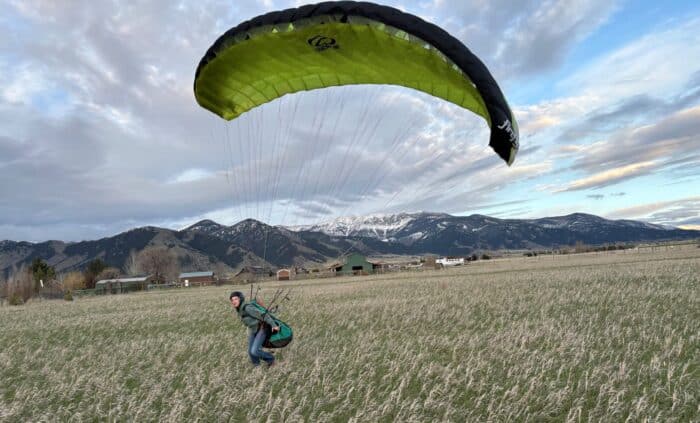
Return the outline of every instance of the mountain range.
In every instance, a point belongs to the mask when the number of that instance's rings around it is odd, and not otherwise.
[[[94,259],[100,258],[110,266],[121,268],[132,251],[139,251],[149,246],[166,246],[177,255],[182,270],[236,269],[246,266],[280,267],[293,265],[310,266],[337,259],[350,251],[368,255],[469,255],[475,252],[503,250],[535,250],[560,248],[578,243],[593,245],[691,239],[700,238],[700,231],[693,231],[629,220],[610,220],[589,214],[577,213],[564,216],[535,219],[500,219],[482,215],[456,216],[440,213],[402,213],[341,218],[320,224],[294,227],[272,226],[249,218],[228,227],[209,220],[203,220],[181,230],[174,230],[149,226],[137,228],[109,237],[97,240],[76,242],[50,241],[35,243],[0,240],[0,276],[36,258],[44,259],[59,272],[81,269]]]

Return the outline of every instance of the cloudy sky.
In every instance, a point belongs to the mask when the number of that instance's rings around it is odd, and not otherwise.
[[[548,1],[386,0],[388,4],[437,24],[463,41],[493,71],[520,123],[521,152],[509,168],[489,149],[486,123],[462,109],[414,91],[392,87],[343,87],[283,97],[227,123],[196,105],[192,91],[194,71],[205,50],[226,30],[261,13],[304,4],[287,0],[169,1],[0,0],[0,240],[94,239],[146,224],[179,229],[206,217],[228,225],[250,216],[274,224],[294,225],[328,220],[338,216],[424,210],[464,215],[479,213],[504,218],[531,218],[583,212],[614,219],[630,219],[700,229],[700,4],[696,1],[630,1],[590,0]]]

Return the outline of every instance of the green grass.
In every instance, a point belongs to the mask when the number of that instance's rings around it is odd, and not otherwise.
[[[663,255],[592,255],[587,257],[492,261],[445,271],[291,282],[296,288],[280,315],[295,328],[295,341],[277,354],[281,365],[272,369],[253,369],[247,361],[245,329],[232,315],[227,299],[231,287],[188,289],[78,299],[72,302],[36,301],[20,307],[0,307],[0,421],[76,420],[333,421],[638,421],[698,421],[700,415],[700,249]],[[269,295],[277,285],[269,282],[263,289]]]

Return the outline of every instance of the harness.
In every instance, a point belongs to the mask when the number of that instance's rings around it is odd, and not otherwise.
[[[258,325],[257,330],[264,329],[266,329],[266,326],[270,326],[268,324],[264,322],[264,319],[261,319],[254,316],[246,311],[247,306],[253,306],[253,304],[249,303],[245,303],[241,309],[240,318],[243,319],[247,317],[249,317],[254,319],[258,321]]]
[[[248,317],[252,318],[258,321],[258,325],[257,330],[264,330],[266,335],[264,347],[269,348],[282,348],[289,344],[293,338],[293,333],[291,328],[284,322],[272,315],[265,307],[262,313],[263,319],[258,318],[250,314],[246,309],[247,306],[256,306],[256,304],[250,303],[245,303],[240,311],[240,315],[241,319]],[[277,333],[272,333],[271,326],[264,321],[264,315],[269,315],[280,329]]]

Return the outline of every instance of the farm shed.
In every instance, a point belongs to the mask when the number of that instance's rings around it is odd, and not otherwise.
[[[342,264],[338,263],[331,265],[330,269],[339,275],[365,275],[375,273],[384,269],[384,264],[367,260],[365,256],[355,253],[347,256]]]
[[[204,271],[200,272],[187,272],[179,274],[179,282],[185,286],[196,286],[210,285],[216,282],[215,275],[213,271]]]
[[[144,277],[121,278],[100,280],[95,283],[95,294],[105,294],[109,293],[113,294],[144,290],[148,287],[147,286],[152,280],[151,276],[142,276]]]
[[[290,280],[291,278],[292,272],[288,269],[279,269],[277,272],[277,280]]]

